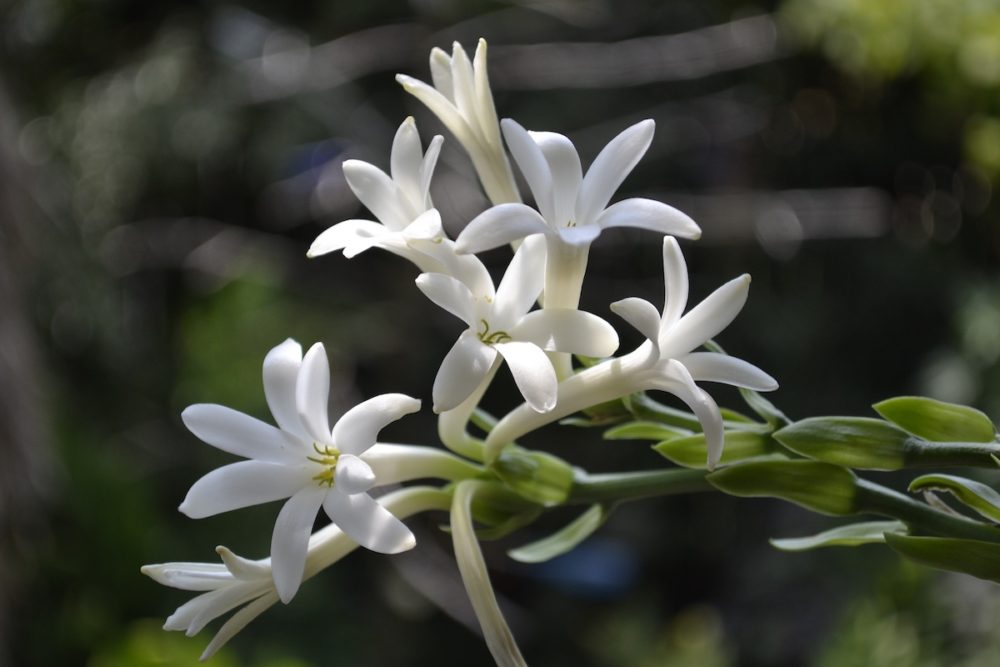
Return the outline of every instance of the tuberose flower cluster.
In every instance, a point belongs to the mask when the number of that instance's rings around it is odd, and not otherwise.
[[[725,440],[720,409],[699,382],[720,382],[765,392],[777,388],[773,378],[748,362],[713,351],[696,351],[731,323],[746,302],[750,281],[747,275],[734,278],[686,313],[689,278],[677,238],[698,239],[701,229],[687,215],[662,202],[637,197],[612,202],[613,196],[651,145],[655,122],[641,121],[614,136],[585,171],[573,143],[560,133],[527,130],[511,118],[498,122],[486,71],[486,44],[481,40],[472,61],[457,42],[451,54],[435,48],[430,57],[432,85],[399,74],[398,82],[432,111],[468,154],[491,206],[469,222],[455,240],[447,237],[429,191],[444,137],[435,135],[424,150],[413,118],[404,119],[393,141],[388,170],[354,159],[343,163],[345,181],[373,218],[342,221],[320,234],[308,251],[310,258],[335,253],[351,259],[370,249],[385,249],[417,267],[416,286],[428,299],[460,320],[455,343],[442,360],[430,391],[443,448],[378,442],[380,430],[420,408],[419,398],[385,393],[360,403],[330,425],[328,410],[330,374],[324,346],[317,342],[304,353],[299,343],[289,339],[272,348],[263,361],[263,387],[275,426],[219,405],[192,405],[181,414],[186,427],[203,442],[244,459],[213,470],[194,483],[179,509],[188,516],[199,518],[283,499],[273,527],[270,557],[248,561],[219,546],[220,563],[172,563],[145,566],[142,571],[164,585],[200,593],[170,616],[164,628],[195,634],[214,618],[236,610],[205,650],[206,658],[272,603],[291,601],[302,583],[358,546],[388,555],[414,548],[416,540],[402,519],[422,511],[449,510],[457,561],[490,650],[500,665],[524,662],[496,603],[472,525],[501,529],[512,516],[529,517],[572,496],[573,468],[555,457],[512,444],[517,438],[566,416],[647,390],[668,392],[687,405],[705,435],[707,468],[719,462]],[[636,349],[616,357],[619,341],[615,328],[601,317],[578,309],[590,249],[605,228],[634,227],[661,235],[665,294],[662,310],[637,297],[611,303],[611,310],[647,339]],[[525,402],[494,422],[483,426],[485,438],[471,434],[467,428],[500,366],[506,366]],[[498,285],[475,253],[507,245],[515,251]],[[531,457],[534,472],[527,477],[503,465],[506,457]],[[495,497],[500,517],[475,514],[471,500],[476,496],[488,506]],[[523,203],[513,166],[526,181],[534,205]],[[321,507],[331,524],[314,533],[313,524]],[[416,479],[433,480],[425,484],[386,489]],[[573,354],[600,360],[576,365]]]

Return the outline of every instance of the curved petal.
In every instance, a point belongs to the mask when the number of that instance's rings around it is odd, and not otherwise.
[[[459,141],[464,147],[475,147],[478,143],[476,137],[472,129],[450,99],[434,88],[421,81],[405,75],[397,74],[396,79],[403,87],[405,91],[411,94],[424,104],[448,129]]]
[[[548,164],[552,183],[553,217],[548,219],[553,226],[562,226],[575,220],[575,205],[582,181],[582,169],[577,151],[571,141],[563,135],[557,133],[532,131],[528,134],[539,146]]]
[[[540,214],[527,205],[516,203],[507,203],[491,207],[472,220],[459,235],[456,241],[456,250],[462,254],[476,253],[495,248],[531,235],[552,232]]]
[[[475,106],[472,64],[460,43],[456,41],[453,44],[451,62],[451,74],[453,85],[454,102],[460,114],[468,121],[473,132],[478,134],[475,119]]]
[[[378,434],[384,427],[405,415],[419,411],[421,404],[420,400],[398,393],[378,395],[365,401],[347,411],[337,422],[333,428],[333,444],[343,453],[359,455],[375,444]]]
[[[531,137],[527,130],[515,121],[508,118],[501,121],[501,127],[510,152],[525,178],[534,197],[537,208],[545,220],[554,222],[553,179],[549,165],[541,148]]]
[[[396,132],[392,145],[390,159],[390,169],[391,179],[413,208],[411,212],[415,214],[422,211],[423,193],[421,186],[421,170],[423,155],[419,134],[413,116],[406,118]]]
[[[334,487],[343,494],[352,495],[366,492],[374,486],[376,481],[374,472],[366,462],[356,456],[349,454],[342,454],[338,459],[336,469]]]
[[[302,359],[302,349],[299,343],[290,338],[269,351],[263,362],[263,384],[267,403],[276,422],[281,429],[304,440],[309,438],[298,415],[296,404],[296,382]]]
[[[610,304],[610,309],[656,345],[657,342],[660,325],[660,314],[652,304],[645,300],[637,297],[630,297]]]
[[[316,484],[311,484],[294,495],[285,503],[276,520],[272,536],[271,548],[272,570],[275,587],[282,602],[286,604],[294,597],[301,583],[304,572],[309,539],[316,516],[325,496],[335,494]]]
[[[754,365],[746,361],[729,355],[711,352],[693,352],[678,359],[687,369],[695,381],[703,381],[718,382],[759,391],[772,391],[778,388],[778,383],[774,378]]]
[[[462,334],[445,357],[435,378],[432,390],[434,413],[440,413],[455,408],[465,400],[473,392],[489,371],[496,357],[497,351],[481,342],[474,332],[468,331]]]
[[[322,343],[316,343],[308,351],[302,361],[296,385],[296,405],[300,419],[312,439],[316,442],[324,444],[331,444],[331,434],[328,415],[329,405],[330,371],[326,353]]]
[[[218,589],[219,587],[234,582],[234,577],[224,565],[215,563],[181,562],[145,565],[141,567],[140,571],[162,585],[184,590],[195,591],[205,591]]]
[[[477,119],[480,131],[487,143],[500,149],[501,145],[499,125],[488,77],[487,64],[487,43],[481,37],[478,42],[473,61],[474,99]]]
[[[440,273],[423,273],[416,278],[416,286],[434,303],[471,326],[475,326],[476,314],[476,303],[475,298],[467,286],[455,278]]]
[[[443,236],[443,229],[439,212],[435,209],[431,209],[422,213],[415,219],[403,230],[402,235],[407,241],[432,240]]]
[[[457,279],[467,287],[476,298],[492,299],[495,294],[492,277],[479,258],[471,254],[458,254],[456,243],[446,238],[431,241],[425,240],[410,241],[414,248],[437,264],[437,270],[425,272],[442,273]]]
[[[672,236],[665,236],[663,242],[663,267],[665,290],[665,297],[660,331],[664,332],[679,320],[687,304],[689,284],[686,263],[677,241]]]
[[[666,358],[684,355],[725,329],[735,318],[743,307],[747,299],[751,276],[746,274],[730,281],[719,288],[681,318],[673,327],[661,332],[660,339],[661,355]]]
[[[644,198],[631,198],[616,203],[605,209],[597,218],[595,223],[604,229],[612,227],[630,227],[650,230],[662,234],[694,239],[701,238],[701,229],[691,218],[677,209],[661,202]]]
[[[431,76],[433,85],[443,96],[449,100],[454,100],[454,87],[451,72],[451,57],[442,49],[438,47],[434,47],[431,51],[429,60]]]
[[[617,334],[612,326],[598,316],[578,310],[554,308],[535,311],[525,315],[511,331],[512,336],[517,340],[533,343],[546,351],[557,351],[596,357],[610,356],[617,349],[619,342]]]
[[[557,399],[557,378],[551,362],[542,350],[533,343],[513,341],[495,344],[496,349],[504,358],[510,369],[516,384],[529,406],[537,412],[548,412],[555,407]]]
[[[348,185],[357,197],[372,213],[376,218],[392,231],[402,230],[413,218],[402,204],[399,188],[387,174],[375,166],[361,160],[346,160],[343,165],[343,172]]]
[[[613,195],[647,150],[652,140],[655,127],[653,120],[647,119],[628,128],[611,140],[594,160],[584,177],[577,203],[575,219],[579,225],[592,224],[607,205]]]
[[[200,439],[210,445],[227,452],[248,458],[276,462],[286,462],[302,451],[302,443],[289,434],[264,422],[227,407],[214,404],[195,404],[185,409],[180,416],[189,430]]]
[[[217,468],[203,476],[193,484],[178,510],[192,518],[202,518],[233,510],[274,501],[291,496],[310,481],[309,467],[304,465],[293,466],[257,461],[242,461]]]
[[[670,359],[665,366],[668,379],[659,388],[674,394],[690,408],[698,419],[702,427],[706,440],[708,469],[712,470],[720,462],[724,444],[724,425],[720,410],[712,397],[697,386],[685,366],[675,359]]]
[[[347,248],[350,245],[359,241],[366,241],[370,239],[377,239],[390,232],[384,225],[368,220],[352,219],[335,224],[320,234],[312,243],[307,253],[310,258],[319,256]]]
[[[226,620],[206,647],[199,659],[204,662],[220,650],[229,640],[258,616],[278,601],[278,597],[273,591],[264,594],[237,611]]]
[[[363,547],[379,553],[394,554],[411,549],[417,544],[414,535],[406,525],[368,495],[363,493],[348,496],[334,490],[324,499],[323,506],[332,521],[336,524],[353,540]]]
[[[430,196],[430,186],[433,175],[441,150],[444,138],[440,135],[435,135],[432,139],[429,145],[420,167],[419,171],[421,200],[423,209],[428,209],[432,207],[432,202]]]
[[[546,248],[544,243],[525,242],[521,244],[507,268],[495,295],[492,313],[493,320],[489,323],[496,329],[505,329],[515,323],[530,310],[538,298],[543,286],[546,256]]]

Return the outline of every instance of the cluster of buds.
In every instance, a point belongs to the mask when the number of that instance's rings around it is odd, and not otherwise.
[[[400,74],[398,82],[432,111],[467,152],[491,206],[467,223],[456,239],[447,238],[429,192],[443,138],[436,135],[424,150],[413,118],[404,119],[393,141],[388,170],[354,159],[342,165],[347,184],[374,219],[345,220],[321,233],[307,252],[311,258],[339,251],[350,259],[372,248],[386,250],[416,265],[416,287],[431,301],[461,320],[464,328],[441,363],[430,392],[443,448],[377,442],[381,428],[421,408],[421,400],[400,394],[383,394],[360,403],[331,425],[328,415],[330,373],[323,344],[315,344],[303,355],[300,345],[289,339],[271,350],[263,361],[263,388],[276,427],[219,405],[192,405],[181,415],[187,427],[203,442],[246,459],[208,473],[194,484],[179,509],[193,519],[287,498],[273,526],[270,558],[250,561],[219,547],[223,563],[173,563],[146,566],[142,571],[165,585],[201,592],[169,618],[165,628],[196,633],[214,618],[238,608],[205,650],[205,658],[278,599],[288,604],[304,581],[358,546],[389,555],[413,548],[417,541],[402,519],[419,512],[448,509],[460,572],[493,657],[500,664],[523,664],[523,658],[497,605],[476,537],[521,527],[552,505],[592,501],[582,473],[560,458],[514,445],[515,439],[569,415],[651,390],[669,392],[690,408],[691,428],[702,435],[705,467],[713,469],[722,457],[726,429],[722,411],[698,382],[722,382],[755,391],[775,390],[775,380],[752,364],[715,351],[697,351],[730,324],[746,302],[750,281],[746,274],[727,283],[686,313],[689,277],[677,238],[697,239],[701,229],[688,216],[662,202],[636,197],[611,203],[614,194],[649,148],[655,122],[641,121],[612,138],[584,173],[576,147],[563,134],[527,130],[512,119],[498,120],[487,76],[485,43],[481,40],[472,61],[457,43],[451,55],[435,48],[430,57],[433,86]],[[660,235],[666,296],[662,310],[637,297],[616,301],[610,309],[646,338],[637,349],[617,357],[617,330],[603,318],[578,308],[590,250],[605,228],[634,227]],[[486,419],[477,407],[498,371],[505,364],[525,402],[498,420]],[[498,285],[475,253],[510,244],[514,252]],[[527,182],[534,205],[524,204],[511,163]],[[332,524],[313,534],[313,523],[321,507]],[[433,481],[384,493],[382,488],[418,479]],[[487,432],[484,438],[469,433],[470,421]],[[598,360],[581,367],[573,354]],[[525,560],[540,560],[537,550],[526,550]]]

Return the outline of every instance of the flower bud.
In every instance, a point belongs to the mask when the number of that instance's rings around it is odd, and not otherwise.
[[[814,461],[755,461],[738,464],[718,470],[706,476],[706,480],[725,493],[742,497],[773,497],[792,502],[813,511],[830,515],[847,515],[855,512],[857,491],[855,475],[849,470],[840,466]]]

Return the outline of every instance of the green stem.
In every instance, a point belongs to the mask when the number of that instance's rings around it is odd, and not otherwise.
[[[702,470],[670,468],[661,470],[634,472],[601,474],[578,474],[567,500],[566,504],[587,504],[599,502],[617,502],[649,497],[711,491],[717,490],[705,480],[706,471]]]
[[[1000,543],[1000,529],[967,518],[946,513],[911,498],[903,494],[866,480],[858,479],[856,485],[857,494],[855,498],[858,513],[872,513],[901,520],[915,529],[938,535]]]
[[[1000,454],[1000,447],[995,443],[972,443],[962,442],[948,443],[930,442],[919,440],[917,444],[911,444],[904,453],[906,467],[929,467],[968,466],[983,467],[995,469],[998,463],[991,457]]]

